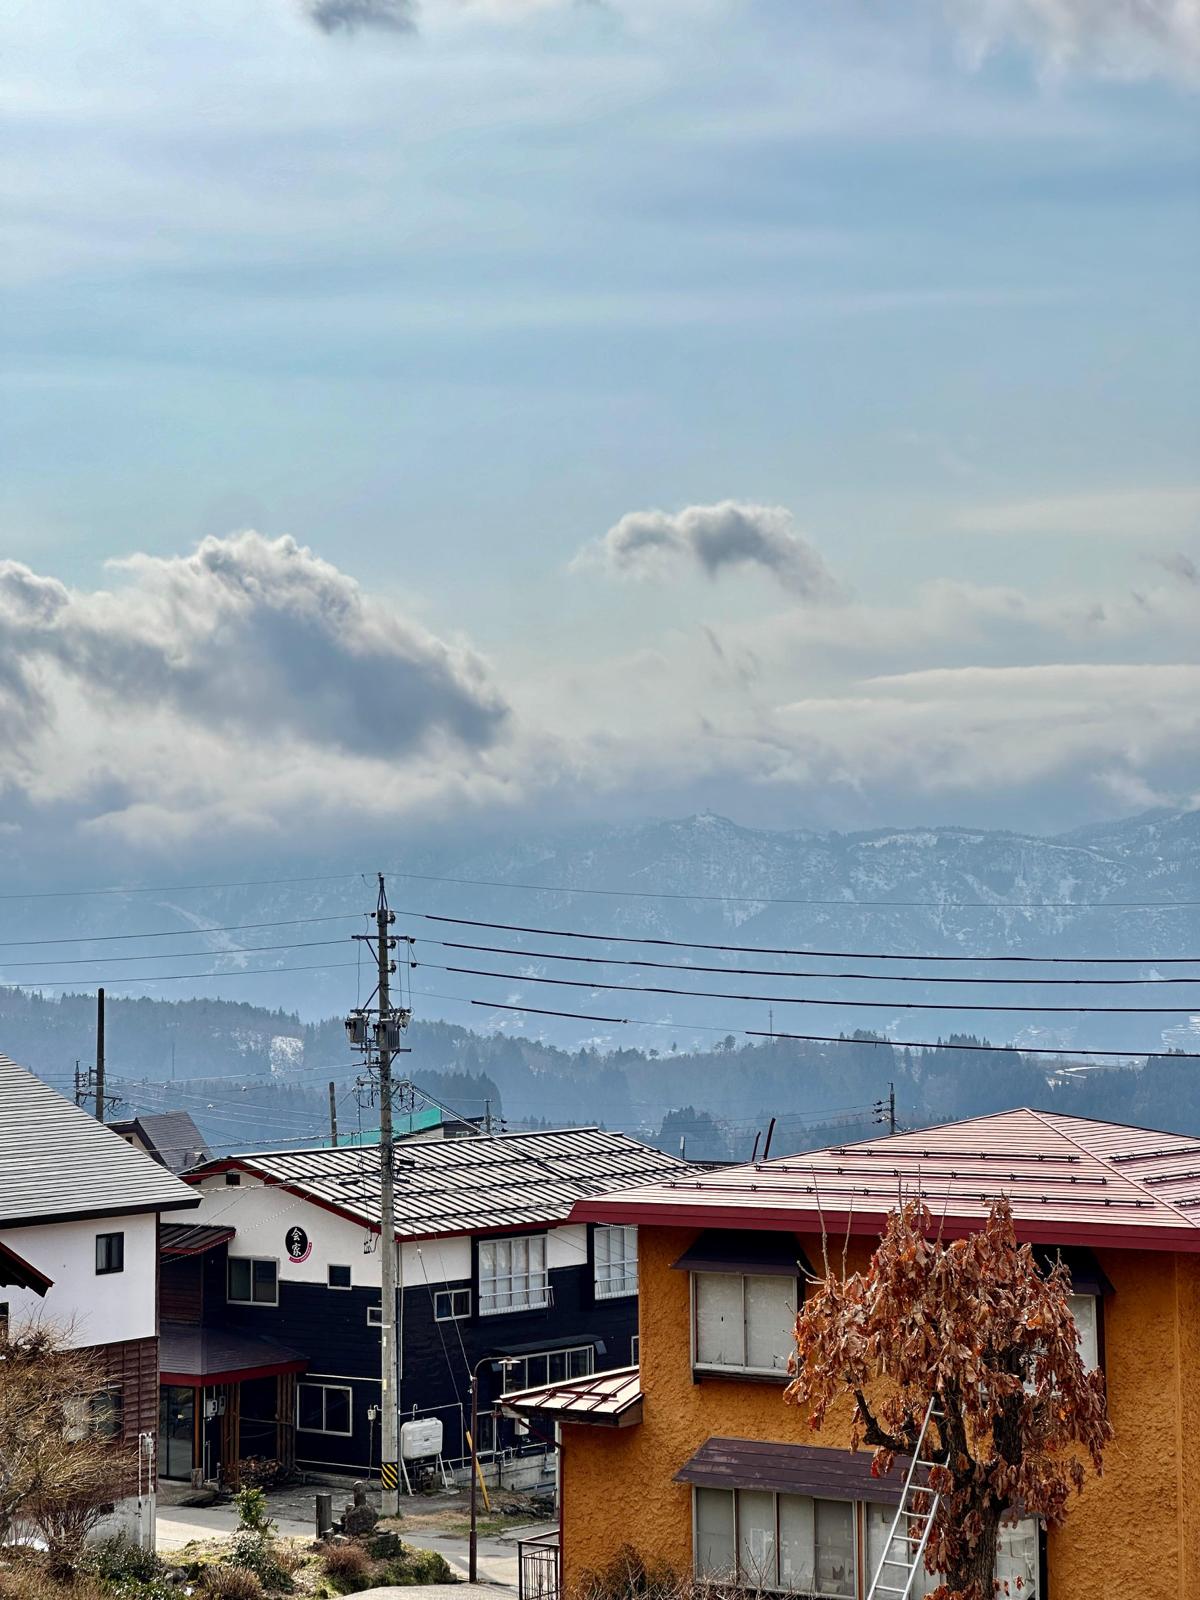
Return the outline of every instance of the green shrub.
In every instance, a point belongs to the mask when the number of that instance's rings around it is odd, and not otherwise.
[[[203,1581],[204,1595],[210,1600],[263,1600],[264,1590],[262,1582],[254,1572],[243,1567],[229,1566],[212,1566],[206,1570]]]
[[[111,1583],[129,1579],[145,1585],[162,1575],[164,1565],[154,1552],[143,1548],[122,1534],[100,1544],[93,1553],[96,1575]]]
[[[349,1594],[365,1589],[371,1581],[372,1564],[366,1553],[360,1546],[349,1544],[333,1546],[323,1554],[322,1563],[324,1571],[338,1593]]]
[[[290,1593],[295,1589],[291,1573],[279,1549],[269,1534],[257,1533],[243,1529],[235,1534],[231,1542],[224,1562],[230,1567],[237,1568],[253,1573],[260,1581],[262,1587],[268,1590]]]
[[[268,1514],[266,1495],[261,1487],[251,1485],[240,1490],[234,1497],[234,1503],[238,1510],[239,1518],[238,1529],[264,1536],[273,1533],[275,1526]]]

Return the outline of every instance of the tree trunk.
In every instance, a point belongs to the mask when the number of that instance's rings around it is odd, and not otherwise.
[[[992,1600],[994,1593],[994,1574],[1000,1517],[1000,1511],[984,1512],[984,1526],[978,1542],[961,1563],[945,1574],[951,1600]]]

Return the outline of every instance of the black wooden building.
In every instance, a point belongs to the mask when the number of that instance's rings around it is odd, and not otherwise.
[[[170,1241],[162,1265],[163,1467],[169,1475],[238,1476],[238,1463],[253,1456],[362,1473],[379,1466],[381,1284],[378,1149],[321,1149],[212,1160],[188,1176],[202,1196],[189,1251]],[[637,1357],[637,1229],[571,1224],[566,1220],[576,1200],[689,1172],[687,1165],[620,1133],[588,1128],[400,1144],[397,1150],[398,1404],[402,1420],[437,1418],[442,1424],[444,1458],[454,1467],[466,1459],[472,1373],[479,1384],[479,1451],[515,1483],[542,1446],[515,1421],[492,1418],[492,1405],[502,1392],[631,1364]]]

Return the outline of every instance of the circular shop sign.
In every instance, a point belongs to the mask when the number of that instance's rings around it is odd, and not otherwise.
[[[286,1232],[285,1243],[289,1258],[293,1263],[298,1264],[305,1262],[311,1254],[312,1244],[305,1230],[299,1226],[293,1226]]]

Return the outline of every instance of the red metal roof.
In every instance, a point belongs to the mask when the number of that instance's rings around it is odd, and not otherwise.
[[[608,1370],[587,1378],[567,1380],[505,1395],[499,1403],[503,1411],[521,1416],[540,1415],[551,1420],[624,1426],[635,1425],[641,1421],[642,1394],[639,1367]]]
[[[884,1217],[902,1200],[921,1194],[950,1236],[976,1228],[995,1197],[1009,1197],[1021,1237],[1032,1242],[1150,1248],[1200,1253],[1200,1139],[1023,1108],[960,1122],[707,1173],[697,1173],[578,1202],[571,1220],[780,1230],[879,1233]]]

